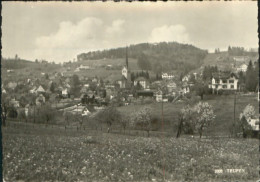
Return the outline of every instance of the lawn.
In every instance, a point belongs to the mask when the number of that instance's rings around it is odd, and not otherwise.
[[[178,139],[170,137],[149,137],[131,136],[120,134],[110,134],[94,131],[72,131],[55,128],[33,128],[27,127],[26,129],[22,128],[3,128],[3,174],[5,181],[10,182],[19,181],[100,181],[162,181],[164,173],[165,175],[165,181],[232,181],[256,181],[258,178],[258,159],[259,155],[258,150],[259,141],[255,139],[232,139],[228,138],[216,139],[203,139],[182,137]],[[226,171],[229,169],[242,169],[241,173],[230,173]],[[214,173],[218,169],[222,169],[224,173],[218,174]]]

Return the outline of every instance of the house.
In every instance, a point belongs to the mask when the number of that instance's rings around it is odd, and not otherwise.
[[[6,91],[3,87],[2,92],[3,93],[4,93],[5,95]]]
[[[77,68],[80,70],[90,69],[90,67],[89,66],[79,65],[81,66]]]
[[[160,91],[158,91],[155,93],[156,101],[158,102],[162,102],[163,96],[162,91],[158,90]]]
[[[211,83],[209,84],[209,88],[212,88],[214,93],[214,90],[237,90],[238,88],[238,78],[236,74],[227,72],[216,72],[218,73],[213,73],[212,76]]]
[[[68,89],[66,88],[62,90],[62,96],[65,97],[69,97]]]
[[[241,65],[237,68],[236,69],[237,72],[241,72],[239,71],[246,72],[247,71],[247,67],[248,67],[245,63]]]
[[[37,88],[36,93],[45,93],[45,90],[41,85]]]
[[[33,87],[29,92],[33,94],[36,93],[37,88],[35,87]]]
[[[250,58],[247,56],[234,56],[233,59],[238,62],[244,62],[249,60]]]
[[[255,119],[250,119],[248,122],[250,126],[251,126],[254,131],[259,131],[259,118]]]
[[[137,86],[139,83],[141,87],[145,89],[148,88],[148,82],[146,78],[142,77],[138,77],[138,78],[134,80],[134,86]]]
[[[162,79],[173,79],[174,77],[174,75],[169,73],[162,73]]]
[[[187,75],[182,78],[182,82],[186,82],[189,81],[190,77],[190,75]]]
[[[40,106],[44,104],[45,102],[45,98],[41,93],[36,99],[35,103],[36,103],[37,106]]]

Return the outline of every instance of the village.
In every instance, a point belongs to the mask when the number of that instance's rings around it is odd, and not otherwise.
[[[66,76],[66,71],[71,71],[70,66],[65,66],[65,72],[43,73],[37,78],[27,78],[23,80],[8,82],[8,76],[14,74],[12,70],[6,70],[7,77],[2,83],[2,95],[8,94],[9,97],[3,97],[8,100],[8,104],[17,111],[15,117],[21,118],[20,115],[26,118],[35,115],[35,108],[40,108],[44,105],[48,105],[52,108],[62,112],[86,116],[90,116],[110,105],[122,106],[142,104],[146,102],[167,102],[172,103],[180,101],[184,98],[189,97],[194,93],[201,97],[205,94],[214,94],[242,92],[246,91],[245,84],[240,79],[239,75],[246,73],[249,62],[253,63],[248,56],[234,56],[233,59],[237,65],[233,65],[231,71],[221,71],[216,68],[207,75],[206,71],[207,66],[195,72],[193,71],[185,75],[176,75],[171,72],[163,72],[155,78],[149,76],[149,72],[142,70],[133,72],[129,65],[128,60],[127,47],[126,50],[126,56],[123,66],[117,71],[118,73],[112,80],[95,76],[91,77],[84,76],[84,72],[88,72],[90,69],[95,70],[90,66],[81,64],[72,71],[72,74]],[[105,65],[108,70],[112,68],[112,65]],[[81,78],[76,74],[81,72]],[[221,57],[217,57],[216,59],[218,62]],[[253,66],[256,67],[256,60]],[[47,64],[45,61],[40,64]]]
[[[216,2],[186,2],[162,1],[152,2],[124,1],[90,2],[86,1],[74,2],[53,1],[49,2],[34,2],[2,1],[1,99],[2,170],[0,179],[5,182],[153,182],[259,181],[259,60],[258,7],[256,1]]]

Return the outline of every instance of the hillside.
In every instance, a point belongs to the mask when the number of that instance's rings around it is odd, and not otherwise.
[[[167,43],[163,42],[162,43],[154,44],[145,43],[134,45],[130,45],[128,48],[128,58],[138,59],[141,55],[145,55],[149,61],[151,65],[151,70],[155,72],[160,72],[162,67],[164,71],[171,71],[176,70],[184,72],[187,72],[197,68],[202,65],[204,57],[207,55],[207,51],[197,48],[191,45],[181,44],[174,42]],[[126,48],[117,48],[115,49],[106,50],[100,51],[95,51],[86,53],[82,53],[77,56],[78,61],[94,60],[101,59],[111,59],[126,58]]]
[[[258,55],[251,52],[245,52],[243,56],[246,58],[244,61],[235,61],[234,57],[238,56],[236,55],[232,55],[227,52],[219,52],[217,53],[208,53],[205,57],[200,67],[195,69],[190,72],[192,73],[196,72],[198,73],[202,73],[204,67],[207,66],[216,66],[220,69],[218,70],[231,70],[235,71],[234,66],[234,65],[238,66],[245,63],[246,64],[248,64],[250,59],[251,60],[254,62],[257,61],[258,57]]]
[[[230,134],[230,128],[234,120],[233,115],[234,117],[234,95],[230,95],[216,96],[209,95],[204,98],[203,102],[208,102],[213,108],[214,112],[216,115],[215,121],[209,128],[205,133],[209,135],[222,135],[226,136]],[[188,103],[184,102],[168,103],[164,103],[164,110],[163,112],[164,114],[165,130],[169,132],[177,133],[178,115],[179,111]],[[236,121],[240,120],[239,119],[239,115],[248,104],[249,103],[254,106],[257,111],[259,107],[256,94],[251,95],[237,95],[236,100]],[[128,105],[130,106],[119,107],[118,109],[123,115],[128,115],[137,111],[145,105]],[[151,107],[153,111],[154,116],[161,122],[161,115],[162,107],[161,103],[152,102],[154,103],[146,104]]]

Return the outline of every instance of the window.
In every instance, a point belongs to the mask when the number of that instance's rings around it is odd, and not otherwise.
[[[223,85],[223,90],[225,88],[226,90],[227,86],[228,85]]]
[[[231,85],[232,90],[234,87],[234,85]]]
[[[229,80],[229,83],[234,83],[234,80]]]
[[[226,83],[227,83],[227,80],[224,80],[221,82]]]

